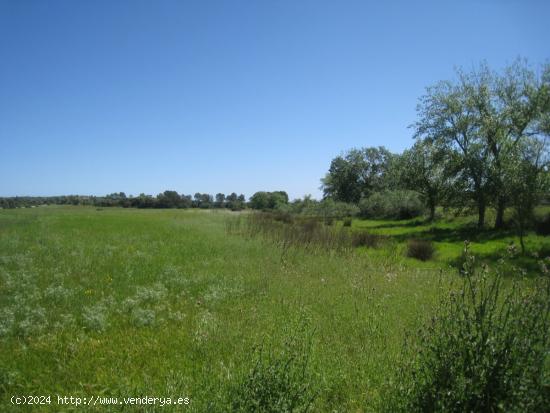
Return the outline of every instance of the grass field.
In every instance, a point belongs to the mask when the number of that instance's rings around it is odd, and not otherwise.
[[[525,237],[526,255],[522,257],[520,253],[519,239],[512,223],[508,228],[496,231],[488,227],[480,231],[476,226],[477,217],[473,216],[461,216],[457,217],[448,215],[430,224],[422,218],[395,221],[387,220],[354,220],[353,225],[354,229],[359,230],[364,229],[372,233],[389,237],[387,245],[376,250],[368,250],[371,256],[384,256],[391,255],[395,261],[401,261],[410,266],[415,266],[423,268],[450,267],[459,268],[461,262],[460,258],[464,247],[463,243],[466,239],[471,242],[471,251],[478,259],[492,266],[503,256],[508,256],[507,249],[512,244],[516,247],[517,253],[511,263],[518,267],[525,269],[528,273],[535,274],[539,273],[537,256],[542,258],[550,255],[550,240],[546,237],[537,235],[532,231]],[[433,241],[436,253],[431,261],[423,262],[406,257],[405,250],[407,241],[416,238]],[[540,207],[537,211],[538,216],[549,213],[548,207]],[[490,212],[487,221],[490,226],[494,218]]]
[[[448,264],[459,255],[463,244],[456,224],[442,222],[435,227],[408,222],[354,221],[353,229],[363,227],[395,237],[395,243],[379,249],[360,249],[346,254],[304,251],[299,248],[284,252],[268,240],[225,233],[225,222],[235,213],[191,210],[143,210],[73,207],[43,207],[0,211],[0,411],[227,411],[244,377],[256,365],[259,353],[281,355],[293,345],[308,357],[303,384],[315,398],[312,411],[376,411],[384,402],[384,390],[396,368],[406,332],[416,330],[430,315],[439,293],[459,277]],[[56,402],[48,406],[14,406],[9,402],[12,395],[136,397],[189,397],[191,403],[183,408],[131,406],[115,407],[58,406]],[[413,232],[431,234],[438,252],[435,260],[424,263],[402,257],[403,243]],[[491,257],[507,245],[509,233],[491,240],[490,233],[474,240],[473,250]],[[529,244],[544,246],[544,239],[530,235]],[[295,343],[285,347],[289,337],[295,337]]]

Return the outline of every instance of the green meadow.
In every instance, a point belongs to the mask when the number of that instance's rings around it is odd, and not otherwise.
[[[438,297],[460,278],[454,264],[460,256],[464,239],[469,237],[472,217],[442,219],[431,225],[420,221],[353,221],[351,231],[367,230],[390,237],[377,248],[360,247],[344,252],[282,247],[264,237],[251,237],[226,231],[228,220],[245,218],[248,212],[185,210],[148,210],[67,206],[0,210],[0,412],[114,411],[185,411],[202,412],[235,410],[250,372],[279,359],[299,366],[288,373],[300,383],[290,384],[285,391],[311,395],[310,411],[350,412],[377,411],[382,408],[403,353],[405,338],[428,321]],[[104,397],[152,397],[189,398],[186,406],[93,406],[57,405],[57,395],[85,398]],[[492,265],[505,253],[514,233],[485,231],[471,238],[473,252]],[[436,247],[435,258],[424,263],[404,256],[406,241],[415,237],[431,239]],[[13,395],[52,396],[51,405],[15,405],[9,401]],[[543,251],[549,245],[544,238],[531,234],[526,238],[529,251]],[[508,258],[516,265],[527,265],[528,273],[536,271],[536,260],[530,257]]]

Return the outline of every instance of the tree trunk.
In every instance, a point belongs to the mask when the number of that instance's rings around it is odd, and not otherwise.
[[[429,216],[429,220],[430,222],[434,221],[435,217],[435,212],[436,206],[434,201],[430,201],[429,206],[430,215]]]
[[[478,220],[477,227],[481,229],[484,225],[485,221],[485,216],[486,206],[485,201],[483,198],[479,199],[478,200]]]
[[[496,229],[502,229],[504,225],[504,213],[506,205],[504,197],[498,197],[497,204],[497,210],[495,222],[494,227]]]
[[[522,222],[520,222],[519,227],[519,236],[522,255],[525,255],[525,251],[524,236],[524,226]]]

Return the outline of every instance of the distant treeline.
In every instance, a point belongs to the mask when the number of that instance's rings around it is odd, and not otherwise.
[[[254,194],[248,203],[244,194],[238,195],[234,192],[228,195],[218,192],[215,196],[205,193],[195,193],[194,196],[182,194],[172,190],[167,190],[155,196],[143,194],[136,196],[127,196],[124,192],[114,193],[104,196],[94,196],[72,195],[42,197],[22,196],[0,198],[0,208],[10,208],[31,207],[45,205],[84,205],[102,207],[147,208],[200,208],[204,209],[215,208],[225,208],[233,210],[241,210],[248,207],[255,209],[270,209],[278,205],[288,203],[288,194],[283,191],[267,192],[261,191]]]

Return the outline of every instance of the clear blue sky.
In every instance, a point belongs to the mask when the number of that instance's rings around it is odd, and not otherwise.
[[[257,190],[287,190],[292,198],[309,193],[319,198],[319,184],[334,156],[352,147],[383,145],[393,151],[401,151],[412,144],[411,131],[406,127],[416,119],[415,107],[426,86],[451,77],[455,66],[471,69],[484,60],[497,69],[521,56],[536,66],[550,59],[550,2],[522,0],[435,1],[235,1],[32,1],[0,0],[0,195],[104,194],[121,191],[136,195],[141,192],[156,194],[168,188],[188,194],[199,192],[238,192],[249,196]]]

